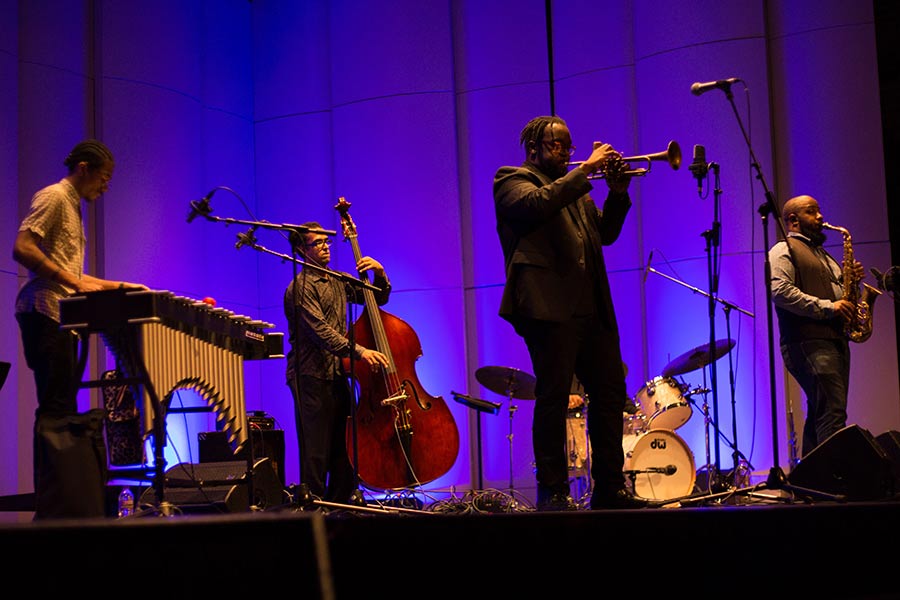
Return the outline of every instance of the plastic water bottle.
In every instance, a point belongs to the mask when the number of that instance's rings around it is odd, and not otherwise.
[[[134,496],[129,486],[123,486],[118,496],[118,517],[126,517],[132,515],[134,511]]]

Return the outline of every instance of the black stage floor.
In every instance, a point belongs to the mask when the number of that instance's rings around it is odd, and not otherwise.
[[[9,582],[18,581],[40,595],[80,590],[89,597],[168,598],[233,598],[251,592],[255,598],[277,597],[338,599],[413,596],[447,598],[531,597],[544,594],[573,600],[582,596],[776,598],[900,598],[900,565],[896,555],[900,535],[900,500],[846,501],[798,499],[778,490],[636,510],[537,512],[498,492],[474,492],[419,508],[413,496],[382,506],[372,503],[360,506],[294,502],[264,510],[220,514],[186,513],[161,516],[154,510],[128,518],[73,519],[18,522],[0,526],[5,558],[0,562]]]

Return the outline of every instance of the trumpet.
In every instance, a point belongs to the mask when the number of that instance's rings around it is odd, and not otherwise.
[[[650,172],[653,161],[667,161],[673,170],[677,170],[680,166],[682,157],[680,147],[677,141],[673,140],[669,142],[666,150],[657,153],[624,157],[620,161],[626,163],[641,161],[645,161],[648,165],[645,167],[624,171],[621,175],[639,176],[643,176]],[[601,179],[607,176],[606,167],[602,167],[596,174],[587,177],[589,179]],[[575,161],[567,163],[569,168],[574,168],[584,164],[585,161]]]

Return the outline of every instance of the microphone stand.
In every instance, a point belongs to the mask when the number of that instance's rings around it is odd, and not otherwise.
[[[772,214],[777,215],[778,211],[773,195],[767,184],[749,138],[734,101],[733,94],[729,85],[723,89],[734,113],[750,155],[751,165],[764,189],[765,202],[757,208],[761,217],[764,242],[764,270],[766,298],[768,342],[769,376],[772,426],[773,462],[766,481],[761,484],[733,492],[737,493],[747,490],[751,492],[765,489],[795,493],[803,496],[828,500],[845,501],[844,495],[835,495],[816,490],[790,485],[780,465],[778,447],[777,422],[778,418],[774,361],[774,341],[773,308],[771,285],[771,267],[769,256],[768,216]],[[776,217],[775,221],[779,228],[783,239],[787,240],[787,234],[782,221]]]
[[[720,247],[721,235],[720,209],[722,192],[720,178],[720,164],[713,162],[701,166],[698,175],[712,171],[714,175],[714,213],[712,228],[702,233],[706,241],[707,264],[709,288],[709,355],[710,379],[713,397],[713,405],[714,421],[718,422],[718,383],[715,350],[716,339],[715,326],[715,300],[718,296],[719,284],[719,254],[716,249]],[[733,368],[729,360],[729,367],[731,397],[733,478],[737,479],[738,475],[739,457],[737,437],[736,412]],[[719,443],[715,447],[715,473],[707,475],[711,482],[713,475],[717,484],[721,484],[721,470],[719,458]],[[725,302],[724,312],[730,340],[730,306]]]
[[[715,352],[716,338],[715,328],[716,302],[718,295],[718,255],[717,250],[720,245],[720,235],[721,227],[719,219],[720,196],[719,167],[718,163],[709,163],[707,168],[715,171],[714,212],[712,227],[701,234],[706,241],[708,287],[709,351],[709,359],[710,381],[712,390],[713,418],[714,422],[718,422],[718,392],[716,362]],[[721,472],[719,450],[719,445],[717,442],[714,448],[715,462],[715,476],[717,480]]]

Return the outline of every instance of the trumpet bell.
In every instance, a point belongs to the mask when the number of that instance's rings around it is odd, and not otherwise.
[[[627,157],[622,160],[629,162],[641,160],[646,160],[648,163],[652,161],[659,161],[666,160],[673,170],[678,170],[680,166],[682,158],[680,147],[677,141],[673,140],[669,142],[666,150],[664,151],[642,156]]]

